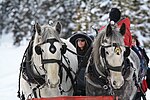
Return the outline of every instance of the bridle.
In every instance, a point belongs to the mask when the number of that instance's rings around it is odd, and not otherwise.
[[[45,64],[50,63],[57,63],[59,66],[59,75],[61,80],[59,82],[59,88],[61,95],[64,92],[68,92],[73,88],[74,91],[75,89],[75,87],[74,82],[75,84],[75,78],[73,78],[73,74],[76,74],[72,69],[70,66],[70,62],[68,58],[64,55],[66,52],[67,51],[72,53],[73,54],[77,55],[77,53],[69,49],[65,43],[62,44],[62,48],[60,49],[61,53],[61,58],[60,60],[56,59],[43,59],[42,53],[43,51],[40,46],[41,45],[46,43],[50,43],[51,45],[49,49],[50,49],[50,51],[54,53],[55,51],[54,42],[58,42],[60,41],[54,38],[52,39],[48,39],[45,41],[35,46],[35,52],[42,57],[41,58],[41,59],[42,69],[40,65],[39,68],[44,70],[46,75],[46,73],[47,73],[44,67]],[[37,97],[36,89],[37,90],[38,88],[39,92],[39,97],[41,97],[40,91],[41,87],[42,89],[46,83],[45,82],[45,75],[42,75],[40,73],[37,69],[37,67],[31,60],[32,53],[33,45],[33,38],[29,43],[28,47],[27,47],[23,56],[20,70],[19,77],[18,92],[18,96],[21,100],[25,100],[25,97],[23,93],[21,95],[20,90],[20,83],[21,75],[22,73],[22,77],[26,80],[30,87],[32,87],[30,83],[37,84],[34,88],[33,86],[32,92],[35,98]],[[68,78],[70,78],[72,85],[68,90],[64,90],[61,86],[63,73],[63,69],[65,70],[67,74],[66,78],[66,82]],[[28,62],[28,68],[30,68],[29,73],[25,72],[27,71],[26,65],[23,64]],[[33,72],[33,66],[38,74],[35,77],[35,74]],[[62,57],[65,60],[68,67],[62,62]],[[31,94],[29,94],[28,97],[31,97]],[[30,74],[29,76],[27,75]],[[38,80],[37,77],[37,76],[38,76]],[[28,54],[29,53],[31,54]],[[27,61],[26,60],[27,58]]]
[[[107,59],[106,58],[106,53],[105,49],[108,48],[115,47],[114,50],[115,51],[117,51],[114,53],[118,53],[121,54],[119,53],[123,51],[121,50],[120,46],[123,46],[117,43],[114,43],[112,44],[106,46],[104,45],[100,45],[100,52],[99,52],[101,56],[101,60],[100,63],[101,61],[100,65],[95,64],[95,65],[97,72],[98,74],[99,72],[99,76],[101,76],[104,80],[105,78],[105,81],[109,82],[108,77],[110,77],[110,70],[116,72],[121,72],[124,67],[124,59],[121,65],[119,66],[113,66],[109,64]],[[99,68],[99,67],[103,68],[103,71],[105,72],[101,72]],[[115,50],[118,49],[118,51]]]
[[[64,55],[68,49],[69,52],[71,52],[75,53],[66,47],[68,46],[64,43],[60,49],[61,53],[61,58],[60,60],[56,59],[43,59],[42,51],[43,52],[44,52],[41,48],[40,46],[46,43],[50,43],[49,51],[54,54],[56,51],[56,47],[54,45],[55,41],[56,42],[60,43],[60,41],[55,38],[50,38],[52,39],[47,39],[47,40],[35,46],[35,51],[37,55],[40,55],[41,59],[42,69],[44,70],[45,74],[47,73],[46,69],[44,67],[45,64],[52,63],[57,63],[59,66],[59,72],[60,82],[58,83],[59,85],[60,93],[62,94],[64,92],[68,92],[73,88],[74,90],[74,81],[75,81],[73,77],[72,73],[75,74],[75,73],[70,66],[70,62],[68,58]],[[72,85],[68,90],[66,90],[62,89],[61,84],[62,83],[63,69],[65,70],[67,74],[66,78],[66,82],[68,77],[69,77],[71,81]],[[66,60],[67,66],[63,63],[62,58],[64,58],[65,62]]]
[[[115,47],[115,49],[121,50],[119,52],[122,52],[122,51],[120,47],[121,45],[118,44],[118,43],[113,43],[112,45],[104,46],[104,45],[99,46],[101,47],[101,56],[104,64],[104,67],[106,70],[112,70],[112,71],[121,72],[122,69],[124,65],[124,60],[120,66],[113,66],[108,63],[108,61],[106,60],[105,48]],[[116,51],[117,53],[118,51]],[[115,51],[115,50],[114,51]],[[107,72],[108,72],[108,71]],[[109,74],[108,75],[109,75]]]
[[[54,42],[59,42],[57,39],[53,38],[52,39],[48,39],[45,41],[35,46],[35,50],[36,54],[41,56],[41,63],[44,68],[44,64],[53,63],[58,63],[58,65],[61,61],[61,58],[60,60],[56,59],[43,59],[42,52],[45,52],[41,49],[40,45],[42,45],[46,43],[50,43],[49,51],[54,54],[56,51],[56,47],[54,46]]]
[[[119,66],[114,66],[110,65],[106,59],[105,48],[115,47],[115,49],[121,49],[120,46],[123,46],[116,43],[113,43],[113,44],[105,46],[104,45],[100,45],[100,51],[102,59],[103,65],[102,64],[99,65],[95,64],[96,65],[92,67],[94,74],[95,72],[94,77],[97,77],[98,80],[96,81],[100,84],[96,84],[93,80],[88,78],[87,76],[87,78],[90,84],[94,85],[98,88],[103,88],[105,90],[109,90],[109,93],[112,95],[114,95],[114,91],[112,86],[111,86],[109,78],[110,74],[110,70],[113,71],[117,72],[121,72],[125,65],[123,64],[125,64],[123,60],[122,64]],[[101,67],[103,66],[104,70],[104,72],[99,71],[97,70],[101,70],[97,68],[101,66]],[[125,60],[125,57],[124,58]]]

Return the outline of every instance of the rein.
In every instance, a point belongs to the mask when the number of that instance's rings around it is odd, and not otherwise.
[[[103,73],[99,73],[99,71],[97,71],[95,63],[93,61],[92,54],[90,60],[90,61],[87,66],[85,76],[87,82],[93,86],[98,88],[102,88],[106,91],[107,91],[111,94],[113,94],[113,92],[111,86],[109,85],[109,81],[106,76],[106,75],[101,74]],[[110,91],[107,90],[109,90],[110,88]]]

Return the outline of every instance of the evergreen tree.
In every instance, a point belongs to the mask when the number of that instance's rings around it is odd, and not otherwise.
[[[149,27],[150,21],[150,15],[149,11],[150,7],[150,1],[148,0],[127,0],[123,1],[119,0],[25,0],[27,1],[17,0],[14,1],[10,0],[5,0],[0,2],[0,34],[9,33],[13,33],[14,35],[14,45],[18,45],[20,44],[22,40],[27,39],[33,34],[32,30],[33,26],[33,24],[38,22],[40,24],[48,24],[49,20],[58,21],[62,23],[63,28],[62,33],[59,37],[68,38],[72,33],[72,32],[80,30],[84,31],[89,32],[92,26],[96,27],[98,29],[102,26],[107,24],[108,20],[108,14],[111,8],[114,7],[120,8],[121,12],[122,12],[122,16],[126,16],[130,18],[131,22],[131,31],[138,35],[142,34],[141,35],[146,38],[143,39],[145,40],[141,40],[144,46],[146,46],[150,48],[149,44],[150,42],[149,38],[150,26]]]
[[[150,48],[149,43],[150,45],[150,34],[149,36],[150,29],[150,25],[149,27],[150,21],[150,15],[149,11],[150,7],[150,1],[148,0],[126,0],[122,1],[118,0],[113,0],[112,5],[116,7],[119,7],[121,10],[122,11],[122,15],[130,18],[131,24],[131,31],[132,33],[137,35],[138,36],[142,36],[145,38],[141,38],[140,41],[142,45],[148,48]]]

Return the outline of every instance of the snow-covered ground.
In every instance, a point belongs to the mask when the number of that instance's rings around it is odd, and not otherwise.
[[[23,44],[21,45],[23,46],[17,47],[12,46],[12,43],[11,36],[7,35],[9,36],[2,37],[2,39],[0,39],[0,100],[20,100],[17,98],[18,84],[18,78],[20,65],[22,58],[24,52],[28,44],[28,42],[27,42]],[[150,91],[149,89],[146,93],[147,100],[150,100]],[[150,51],[148,54],[149,58],[150,56]]]

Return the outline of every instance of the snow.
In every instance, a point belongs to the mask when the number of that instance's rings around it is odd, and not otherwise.
[[[22,58],[23,52],[24,52],[26,47],[24,46],[22,46],[18,48],[12,47],[0,47],[1,52],[0,53],[1,56],[0,57],[1,66],[0,67],[1,71],[0,76],[1,77],[0,82],[1,83],[0,88],[0,94],[1,100],[17,100],[17,96],[18,80],[19,71],[20,63]]]
[[[4,36],[6,37],[2,37],[0,47],[0,52],[1,50],[0,55],[1,55],[0,58],[0,64],[1,62],[0,70],[1,68],[0,73],[0,84],[1,82],[0,89],[0,94],[1,100],[20,100],[17,97],[18,81],[19,70],[21,59],[22,61],[23,54],[27,46],[27,45],[22,46],[18,47],[16,47],[12,46],[12,42],[13,43],[11,38],[13,38],[9,35]]]
[[[1,62],[0,69],[1,69],[0,72],[0,84],[1,82],[0,89],[0,100],[19,100],[19,98],[17,98],[18,84],[18,78],[20,65],[23,55],[24,52],[28,44],[28,42],[25,42],[19,47],[12,46],[12,39],[11,35],[7,35],[3,36],[0,40],[1,40],[0,43],[0,64]],[[150,100],[150,91],[149,89],[146,93],[147,94],[146,97],[147,95],[147,100]],[[148,55],[150,58],[150,50],[147,51],[149,51]]]

